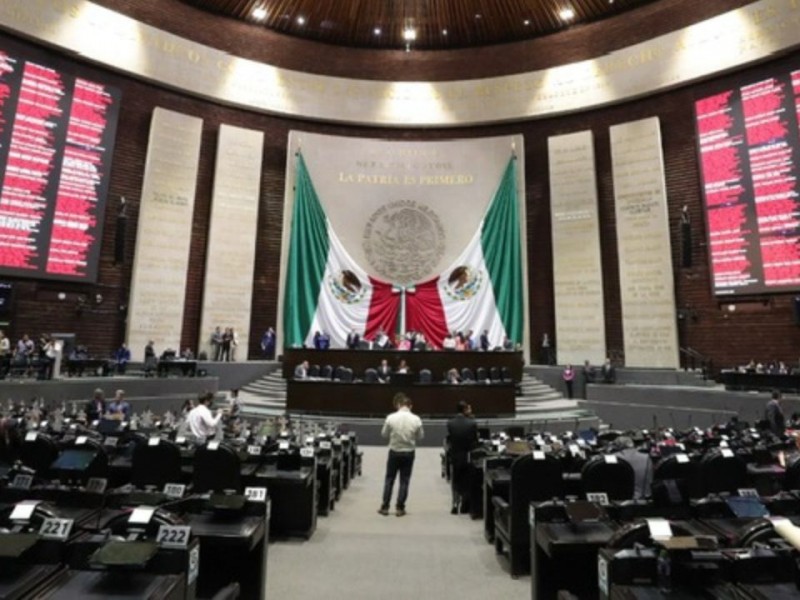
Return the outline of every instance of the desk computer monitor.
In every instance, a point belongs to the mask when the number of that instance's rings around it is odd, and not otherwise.
[[[79,474],[85,472],[90,466],[97,455],[97,450],[87,449],[68,448],[62,451],[51,466],[51,469],[72,474]]]

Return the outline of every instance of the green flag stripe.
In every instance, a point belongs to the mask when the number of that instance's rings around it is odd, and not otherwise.
[[[311,327],[317,307],[320,290],[328,256],[329,242],[326,216],[315,190],[302,155],[298,153],[296,172],[296,178],[286,282],[284,309],[284,332],[287,346],[299,346],[303,344]]]
[[[485,217],[481,234],[481,241],[484,258],[493,287],[496,305],[507,334],[510,339],[517,343],[522,341],[523,321],[523,296],[520,228],[517,199],[516,170],[516,159],[512,156],[506,169],[497,192]]]

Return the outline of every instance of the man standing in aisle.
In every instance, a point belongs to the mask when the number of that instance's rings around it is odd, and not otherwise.
[[[466,401],[462,400],[457,403],[457,415],[447,421],[448,445],[448,451],[451,467],[451,479],[452,501],[451,514],[458,514],[459,510],[466,513],[469,509],[468,503],[469,479],[469,454],[478,444],[478,430],[477,423],[473,417],[471,407]]]
[[[386,418],[382,431],[382,436],[389,439],[389,449],[382,503],[378,513],[388,517],[395,477],[399,472],[400,478],[399,489],[396,504],[396,516],[401,517],[406,514],[405,507],[410,479],[414,462],[416,441],[423,439],[423,429],[421,419],[411,411],[412,405],[411,401],[405,394],[399,393],[394,396],[394,404],[397,410]]]

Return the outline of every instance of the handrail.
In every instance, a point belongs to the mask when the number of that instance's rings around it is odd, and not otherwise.
[[[713,363],[712,359],[693,348],[687,347],[681,347],[679,350],[681,358],[682,367],[685,371],[690,369],[693,371],[697,369],[698,365],[701,370],[704,380],[708,380],[711,376],[713,371]]]

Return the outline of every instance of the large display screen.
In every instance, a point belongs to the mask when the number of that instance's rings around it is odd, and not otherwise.
[[[118,89],[73,74],[75,66],[50,55],[0,37],[0,274],[59,279],[93,281],[96,277],[102,235],[104,212],[120,97]]]
[[[798,116],[800,109],[800,70],[763,79],[704,98],[696,102],[695,109],[710,258],[714,290],[717,295],[746,294],[800,290],[800,204],[798,174],[800,143]]]

